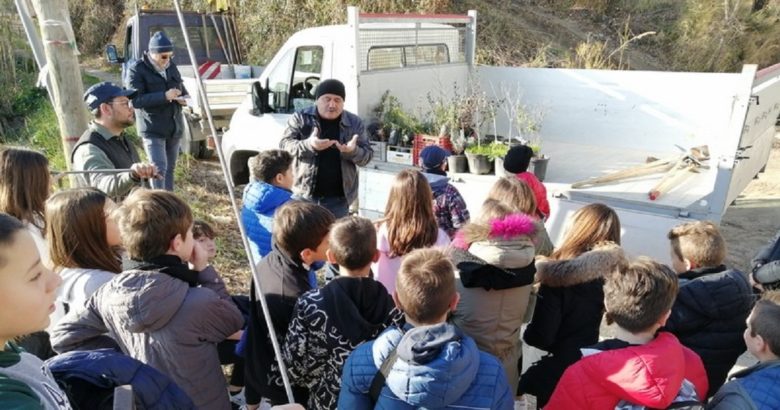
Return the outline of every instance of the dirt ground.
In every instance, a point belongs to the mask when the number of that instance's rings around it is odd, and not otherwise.
[[[750,267],[750,261],[760,247],[767,243],[780,228],[780,134],[777,136],[765,172],[759,175],[757,179],[753,180],[733,204],[727,210],[721,222],[721,229],[727,243],[728,248],[727,265],[747,271]]]

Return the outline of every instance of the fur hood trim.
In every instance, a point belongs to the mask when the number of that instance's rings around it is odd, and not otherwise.
[[[465,226],[458,232],[453,240],[453,245],[461,249],[468,249],[470,244],[477,242],[496,240],[512,240],[524,236],[533,236],[539,229],[538,223],[533,217],[520,213],[515,213],[502,218],[498,218],[491,220],[488,224],[470,223]]]
[[[628,262],[621,246],[611,242],[606,242],[595,246],[592,250],[584,253],[574,259],[566,260],[537,260],[537,277],[542,284],[552,287],[567,287],[589,282],[593,280],[603,278],[610,273],[625,266]]]

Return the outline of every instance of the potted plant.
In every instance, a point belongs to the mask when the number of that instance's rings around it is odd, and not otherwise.
[[[541,142],[537,137],[528,144],[534,152],[529,168],[529,172],[532,172],[540,181],[544,181],[546,174],[547,166],[550,158],[541,152]]]
[[[467,142],[464,131],[461,129],[456,136],[452,136],[451,140],[453,149],[452,155],[448,156],[448,168],[451,172],[460,173],[464,173],[468,171],[468,166],[467,157],[463,154],[467,146]]]

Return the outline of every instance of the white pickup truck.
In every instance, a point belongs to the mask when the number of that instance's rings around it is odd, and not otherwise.
[[[383,16],[359,14],[356,8],[349,7],[347,25],[308,28],[293,35],[278,52],[235,114],[221,142],[235,185],[247,182],[247,158],[263,150],[276,148],[291,112],[314,102],[310,90],[320,79],[337,78],[346,84],[345,108],[367,120],[386,89],[410,110],[427,109],[427,93],[453,92],[453,84],[479,83],[482,90],[516,90],[526,105],[544,107],[546,112],[541,125],[542,150],[550,158],[545,181],[552,211],[546,225],[553,241],[560,240],[567,217],[578,208],[591,202],[602,202],[616,209],[622,221],[622,244],[631,255],[647,255],[668,263],[669,256],[666,232],[673,226],[689,220],[707,219],[719,222],[726,208],[767,163],[780,107],[780,66],[757,72],[755,65],[745,65],[741,73],[699,73],[495,67],[474,65],[476,12],[453,16]],[[711,156],[708,165],[653,202],[648,197],[648,190],[660,181],[661,174],[598,187],[572,189],[572,183],[645,163],[646,157],[666,158],[700,145],[708,145]],[[372,162],[360,170],[359,213],[373,218],[382,214],[389,193],[390,181],[405,165],[381,161],[377,151]],[[496,175],[450,174],[453,182],[464,196],[472,216],[476,214]],[[508,118],[499,111],[497,129],[507,129]]]

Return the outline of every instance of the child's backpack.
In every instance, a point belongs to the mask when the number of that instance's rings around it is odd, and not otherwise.
[[[699,400],[693,383],[685,379],[684,379],[681,387],[673,402],[667,407],[665,409],[690,410],[704,410],[704,403]],[[622,400],[616,405],[615,410],[650,410],[647,407]]]

